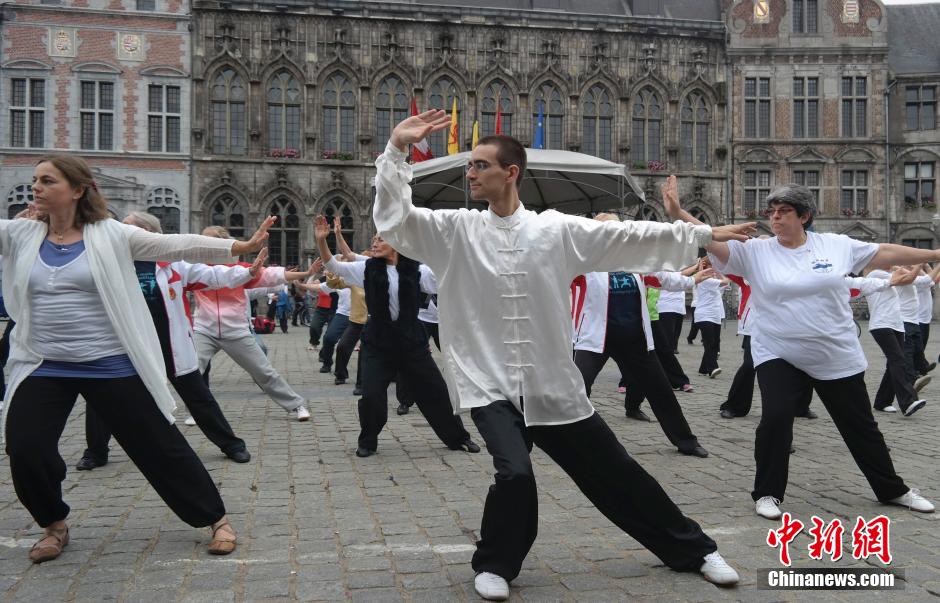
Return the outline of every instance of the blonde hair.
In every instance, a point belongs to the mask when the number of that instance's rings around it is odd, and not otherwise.
[[[229,231],[225,228],[221,226],[211,225],[213,226],[208,226],[203,229],[202,234],[206,236],[218,238],[227,239],[231,238]]]
[[[155,216],[146,212],[138,211],[132,211],[126,216],[133,221],[134,225],[154,233],[162,233],[162,228],[159,219]]]
[[[49,163],[59,171],[73,189],[83,188],[83,194],[78,200],[74,226],[79,227],[112,217],[107,208],[107,202],[97,189],[91,170],[86,162],[78,156],[66,153],[55,153],[43,157],[35,164]],[[38,218],[48,223],[50,217],[43,215]]]

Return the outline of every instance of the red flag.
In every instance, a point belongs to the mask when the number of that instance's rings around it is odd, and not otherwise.
[[[413,145],[411,151],[411,158],[413,163],[424,161],[433,158],[433,155],[429,146],[427,139],[423,139]],[[411,115],[413,116],[418,115],[417,105],[414,96],[411,103]]]
[[[501,112],[498,108],[497,113],[495,127],[495,134],[497,135],[502,134],[501,127]]]

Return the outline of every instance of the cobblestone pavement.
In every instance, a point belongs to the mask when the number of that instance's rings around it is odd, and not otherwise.
[[[376,456],[361,460],[354,455],[358,428],[352,386],[333,386],[331,376],[318,373],[314,354],[306,350],[305,329],[295,328],[288,334],[265,335],[274,364],[310,402],[311,422],[293,422],[222,354],[213,365],[213,387],[237,433],[247,441],[254,460],[241,466],[225,459],[197,429],[178,423],[218,483],[240,540],[237,552],[227,559],[207,556],[208,531],[190,528],[169,511],[114,442],[109,465],[90,472],[70,471],[64,485],[73,540],[59,560],[35,567],[26,555],[40,531],[16,499],[5,458],[0,464],[0,591],[5,601],[68,601],[201,602],[298,600],[407,601],[476,601],[469,563],[493,469],[489,455],[446,451],[416,410],[401,418],[392,411]],[[800,534],[791,549],[795,566],[866,567],[865,562],[852,560],[851,532],[857,515],[870,519],[882,512],[891,518],[892,567],[905,570],[904,589],[879,594],[841,591],[789,592],[760,590],[761,568],[777,567],[777,552],[764,543],[769,529],[780,525],[755,516],[749,494],[754,468],[752,450],[760,403],[750,417],[725,421],[716,412],[740,360],[740,343],[730,322],[723,331],[722,375],[714,380],[698,377],[694,394],[678,394],[687,418],[711,456],[707,460],[681,456],[669,444],[658,426],[626,419],[616,389],[618,375],[610,362],[595,386],[595,404],[631,454],[655,476],[684,512],[700,522],[743,577],[737,589],[718,589],[695,574],[675,573],[601,516],[556,465],[537,449],[532,455],[539,485],[540,534],[520,576],[513,582],[513,600],[580,601],[629,600],[681,601],[876,600],[924,601],[940,595],[940,517],[878,504],[818,400],[814,402],[818,420],[797,419],[786,510],[808,524],[813,514],[846,522],[845,555],[840,562],[808,560],[809,535]],[[877,416],[901,475],[935,501],[940,499],[938,483],[940,400],[909,419],[891,415]],[[84,449],[83,404],[77,404],[59,448],[71,468]],[[862,337],[873,367],[868,383],[872,392],[883,371],[883,359],[867,332]],[[702,349],[681,341],[680,362],[694,375]],[[937,401],[938,382],[924,392]],[[480,440],[468,417],[468,430]]]

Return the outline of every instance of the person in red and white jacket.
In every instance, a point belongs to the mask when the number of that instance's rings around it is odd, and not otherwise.
[[[198,372],[199,367],[190,319],[190,310],[186,293],[190,291],[239,287],[255,278],[260,271],[267,254],[264,248],[252,265],[212,266],[184,262],[135,262],[138,278],[161,344],[168,379],[205,435],[229,458],[240,463],[248,462],[251,457],[244,441],[236,436],[216,400]],[[77,466],[77,470],[89,470],[107,464],[111,431],[91,406],[87,406],[85,421],[87,448]],[[153,232],[162,233],[158,218],[143,212],[132,212],[123,222]]]
[[[289,281],[305,279],[310,275],[309,271],[290,271],[277,267],[266,267],[251,281],[238,287],[194,291],[197,304],[194,326],[195,341],[200,371],[204,371],[207,365],[218,351],[224,350],[230,358],[242,367],[273,401],[289,412],[294,413],[298,421],[308,421],[310,416],[305,404],[305,399],[293,390],[274,368],[251,334],[246,316],[248,311],[248,301],[245,294],[245,289],[282,285]],[[227,230],[218,226],[211,226],[203,229],[203,235],[221,238],[230,238]]]
[[[575,278],[571,285],[574,334],[574,360],[583,378],[588,397],[595,379],[609,358],[613,358],[621,367],[628,368],[642,388],[666,436],[683,454],[706,458],[709,454],[699,443],[688,424],[656,355],[646,299],[644,280],[641,275],[622,272],[592,272]],[[684,277],[676,273],[660,273],[657,284],[670,288],[685,287]],[[627,415],[636,418],[638,406],[626,408]],[[618,218],[602,214],[596,217],[601,220]]]

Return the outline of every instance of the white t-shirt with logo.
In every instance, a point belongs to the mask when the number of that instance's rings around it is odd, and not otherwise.
[[[859,241],[838,234],[807,232],[807,242],[795,250],[782,246],[775,237],[761,240],[753,239],[745,243],[734,241],[728,242],[729,258],[724,264],[710,254],[712,263],[721,272],[739,275],[747,279],[752,289],[751,302],[759,318],[751,326],[751,349],[755,367],[772,359],[782,359],[816,379],[831,380],[847,377],[865,371],[867,362],[857,336],[849,303],[849,287],[844,277],[851,272],[860,273],[878,251],[878,245]]]
[[[869,311],[869,330],[886,328],[904,333],[904,327],[900,311],[900,304],[896,287],[891,287],[885,290],[866,295]],[[867,274],[868,278],[890,280],[890,273],[883,270],[874,270]]]

